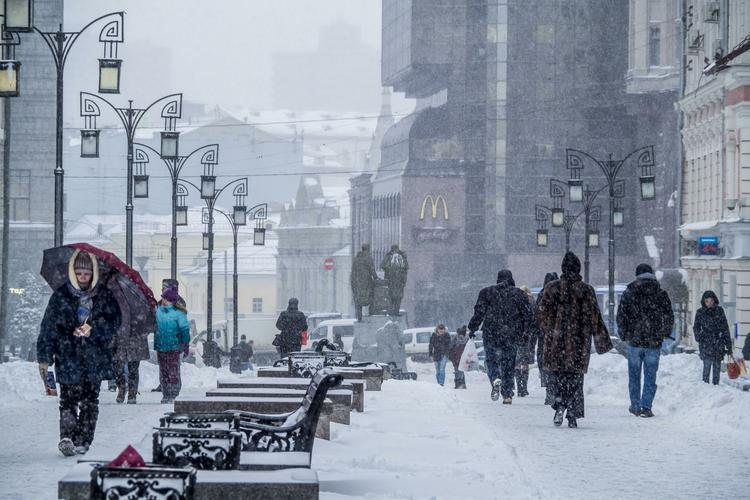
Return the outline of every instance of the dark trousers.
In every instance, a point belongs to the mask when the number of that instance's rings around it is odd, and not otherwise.
[[[360,322],[363,321],[363,305],[359,305],[355,304],[355,315],[356,319]]]
[[[516,384],[516,388],[519,395],[528,395],[528,386],[529,370],[528,366],[524,369],[515,369],[514,372]]]
[[[718,385],[720,378],[721,358],[716,358],[714,359],[708,358],[703,360],[703,381],[709,384],[709,376],[713,370],[712,384]]]
[[[584,400],[583,389],[584,375],[580,373],[564,372],[548,372],[548,383],[553,386],[554,401],[551,407],[556,410],[567,410],[567,417],[584,418]]]
[[[163,399],[172,400],[178,396],[181,389],[180,359],[181,351],[175,350],[176,351],[157,352],[157,357],[159,365],[159,376],[162,389]]]
[[[497,379],[502,380],[501,387],[501,394],[504,398],[509,397],[513,397],[514,379],[514,372],[517,349],[515,346],[493,346],[489,344],[485,344],[485,361],[487,373],[491,384]]]
[[[59,402],[60,416],[60,438],[70,438],[76,446],[88,446],[92,443],[98,417],[99,394],[101,382],[92,383],[84,380],[81,384],[60,384],[61,389]]]
[[[117,360],[114,362],[116,383],[119,389],[123,391],[127,390],[129,394],[134,396],[138,393],[139,379],[139,367],[140,361],[123,361]]]
[[[458,388],[465,387],[465,374],[464,372],[457,369],[454,369],[454,377],[455,387]]]

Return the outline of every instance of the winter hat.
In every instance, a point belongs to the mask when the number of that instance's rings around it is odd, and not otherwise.
[[[544,286],[546,286],[549,282],[554,281],[559,279],[559,277],[556,272],[550,272],[545,275],[544,282]]]
[[[179,283],[177,280],[169,279],[171,278],[167,278],[162,280],[162,290],[164,290],[168,288],[174,288],[179,294]]]
[[[172,303],[176,303],[179,299],[179,294],[176,288],[172,287],[168,287],[162,291],[162,298]]]
[[[290,298],[288,302],[288,309],[289,311],[293,311],[298,310],[299,299],[295,298]]]
[[[93,264],[91,258],[88,253],[81,251],[76,257],[74,263],[74,272],[83,271],[87,271],[93,273]]]
[[[580,274],[581,266],[580,260],[574,253],[569,251],[565,255],[563,259],[561,268],[563,276],[567,277],[571,277],[576,276]]]
[[[504,282],[510,286],[516,286],[511,271],[506,269],[502,269],[504,270],[499,271],[497,275],[497,284]]]
[[[645,263],[640,263],[636,268],[635,275],[638,276],[646,273],[653,274],[653,270],[651,266]]]

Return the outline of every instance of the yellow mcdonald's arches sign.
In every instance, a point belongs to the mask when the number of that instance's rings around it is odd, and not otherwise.
[[[447,221],[449,217],[448,212],[447,204],[443,196],[439,195],[435,198],[431,195],[427,195],[424,199],[421,208],[420,213],[419,220],[425,220],[425,211],[428,203],[430,203],[431,213],[432,218],[434,219],[438,218],[438,212],[441,202],[443,210],[442,209],[443,218]]]

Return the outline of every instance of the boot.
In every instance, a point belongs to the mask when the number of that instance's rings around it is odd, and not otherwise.
[[[118,393],[116,397],[116,401],[118,404],[122,404],[125,400],[125,395],[126,391],[125,386],[117,386],[117,389]]]
[[[564,409],[557,409],[554,415],[553,422],[556,427],[558,427],[562,425],[562,423],[564,415]]]
[[[575,417],[570,415],[566,418],[568,418],[568,427],[571,428],[577,428],[577,422]]]
[[[138,392],[137,389],[131,388],[130,387],[128,391],[127,404],[136,404],[136,400]]]

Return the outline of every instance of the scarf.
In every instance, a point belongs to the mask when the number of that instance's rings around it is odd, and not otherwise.
[[[77,288],[71,283],[67,281],[67,287],[73,296],[77,298],[78,303],[76,309],[76,313],[79,326],[85,323],[90,317],[93,307],[93,297],[96,295],[97,287],[91,288],[84,290]]]

